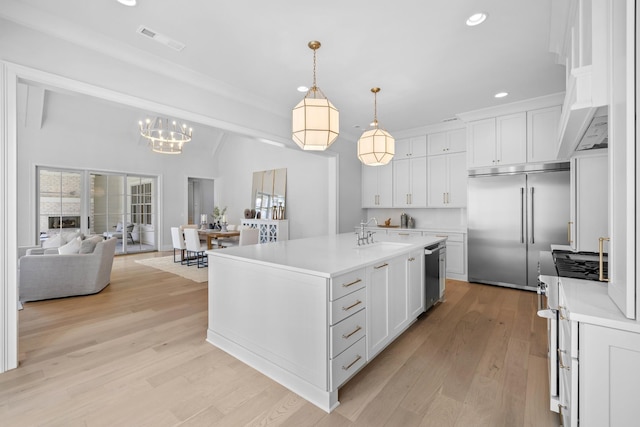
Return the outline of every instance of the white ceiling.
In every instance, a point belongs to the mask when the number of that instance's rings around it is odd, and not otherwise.
[[[0,16],[121,58],[136,58],[174,76],[182,76],[216,91],[254,103],[266,105],[284,117],[303,96],[295,88],[312,84],[313,53],[306,45],[311,40],[320,40],[323,46],[318,50],[317,84],[341,113],[341,130],[358,134],[373,119],[373,97],[369,89],[376,86],[383,88],[378,95],[378,120],[390,133],[437,123],[458,113],[564,91],[565,67],[556,64],[548,47],[551,0],[395,0],[325,0],[313,2],[302,0],[284,0],[269,2],[261,0],[215,1],[138,0],[137,7],[122,6],[115,0],[2,0]],[[135,32],[142,25],[187,45],[180,53]],[[467,27],[464,20],[478,10],[490,15],[485,23],[476,27]],[[493,98],[493,93],[506,90],[511,95],[500,100]]]

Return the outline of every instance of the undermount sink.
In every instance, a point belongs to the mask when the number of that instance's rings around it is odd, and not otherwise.
[[[354,248],[355,249],[367,249],[388,250],[395,250],[412,245],[407,243],[391,242],[373,242],[375,243],[363,244]]]

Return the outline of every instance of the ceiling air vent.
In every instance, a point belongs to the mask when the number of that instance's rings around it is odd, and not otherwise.
[[[140,26],[137,31],[140,34],[150,38],[173,49],[177,51],[181,51],[186,46],[182,43],[172,39],[149,28],[144,26]]]

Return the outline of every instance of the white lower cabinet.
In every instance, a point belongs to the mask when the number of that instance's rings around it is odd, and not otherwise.
[[[330,345],[329,352],[330,374],[330,389],[336,389],[360,369],[366,362],[366,273],[364,269],[359,269],[331,279],[330,289],[329,337]]]
[[[423,256],[420,251],[415,251],[409,254],[395,258],[367,268],[367,356],[367,360],[370,360],[406,329],[424,309],[424,290],[422,274]]]
[[[579,387],[579,409],[574,416],[579,416],[579,426],[584,427],[622,427],[638,425],[640,418],[640,401],[637,390],[640,383],[640,333],[633,332],[583,323],[579,324],[580,363],[578,379]]]

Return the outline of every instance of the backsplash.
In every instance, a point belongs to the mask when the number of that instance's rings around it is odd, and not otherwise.
[[[439,209],[435,208],[425,209],[414,209],[388,208],[386,209],[365,209],[366,214],[368,219],[375,217],[381,225],[386,219],[391,218],[391,225],[400,225],[400,217],[403,212],[414,218],[415,224],[415,228],[454,229],[467,229],[467,210],[464,208],[457,209],[453,208]]]

